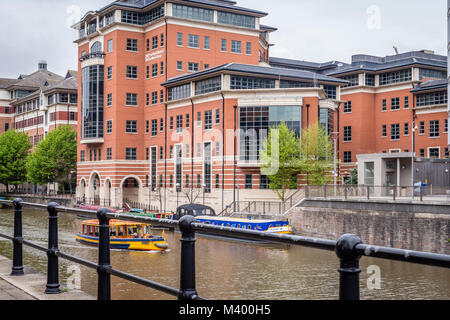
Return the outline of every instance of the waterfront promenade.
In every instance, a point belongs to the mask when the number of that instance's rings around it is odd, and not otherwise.
[[[45,294],[44,292],[47,280],[46,275],[38,273],[30,267],[24,266],[24,271],[25,275],[21,276],[11,276],[12,261],[6,257],[0,256],[0,300],[95,300],[96,298],[79,290],[65,290],[61,288],[63,292],[60,294],[54,295]]]

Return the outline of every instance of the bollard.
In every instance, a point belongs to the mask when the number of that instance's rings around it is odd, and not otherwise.
[[[339,299],[342,300],[359,300],[360,296],[359,275],[361,271],[359,267],[359,260],[361,256],[356,253],[355,250],[356,245],[363,243],[360,238],[351,234],[346,234],[340,237],[336,245],[336,253],[340,261],[340,268],[338,269],[340,276]]]
[[[196,289],[195,268],[195,232],[192,227],[192,224],[195,219],[193,216],[183,216],[179,221],[179,227],[182,234],[181,240],[181,260],[180,283],[180,292],[178,298],[180,300],[193,300],[198,297]]]
[[[22,207],[23,199],[18,198],[13,201],[14,209],[15,207],[14,216],[14,224],[13,247],[13,263],[11,275],[15,276],[19,276],[24,275],[23,269],[23,252],[22,221]]]
[[[111,269],[110,260],[110,232],[109,219],[106,215],[111,212],[109,209],[103,208],[97,211],[97,217],[99,221],[99,247],[98,266],[97,270],[98,276],[98,291],[97,300],[111,300],[111,277],[109,271]]]
[[[61,292],[60,289],[58,270],[58,258],[57,254],[58,250],[58,214],[57,210],[58,204],[53,202],[48,205],[47,209],[49,214],[49,229],[48,246],[47,255],[48,259],[47,272],[47,282],[45,292],[47,294],[58,294]]]

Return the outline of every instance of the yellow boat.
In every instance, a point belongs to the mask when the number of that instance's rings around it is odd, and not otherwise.
[[[143,251],[164,251],[168,249],[168,245],[163,232],[163,236],[155,236],[151,234],[151,229],[149,224],[148,224],[117,220],[110,220],[110,249],[119,249]],[[76,235],[76,240],[79,242],[84,244],[98,246],[99,242],[99,224],[98,220],[87,220],[82,222],[82,232]]]

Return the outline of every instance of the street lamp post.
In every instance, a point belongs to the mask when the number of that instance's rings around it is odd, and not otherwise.
[[[152,211],[151,204],[151,197],[152,187],[152,183],[150,182],[148,183],[149,193],[149,211]]]
[[[202,184],[203,192],[203,205],[205,205],[205,194],[206,184]]]
[[[176,183],[176,187],[177,201],[177,210],[179,206],[179,192],[180,184],[178,183]]]

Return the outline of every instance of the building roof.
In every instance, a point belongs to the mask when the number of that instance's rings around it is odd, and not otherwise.
[[[440,89],[447,90],[448,86],[448,84],[447,80],[431,80],[422,83],[418,85],[413,89],[410,91],[414,93],[426,91]]]
[[[304,70],[299,70],[280,68],[261,66],[233,63],[225,64],[214,68],[208,69],[194,73],[185,74],[171,78],[161,85],[169,86],[179,82],[183,82],[197,78],[220,73],[241,73],[250,74],[256,76],[266,76],[280,78],[298,79],[299,80],[314,81],[329,82],[339,84],[346,84],[349,82],[336,78]]]
[[[252,9],[236,6],[237,3],[235,1],[221,0],[179,0],[176,2],[186,2],[186,5],[193,4],[197,4],[215,7],[236,11],[240,11],[244,13],[256,14],[257,15],[264,16],[269,15],[265,12]],[[113,2],[99,10],[96,12],[101,12],[108,9],[113,6],[118,6],[139,9],[143,9],[156,3],[161,0],[118,0]],[[85,17],[88,15],[86,13]]]
[[[0,78],[0,89],[5,89],[16,83],[21,80],[16,79]]]
[[[17,82],[11,84],[7,89],[20,88],[31,88],[38,89],[46,86],[51,85],[64,79],[64,78],[50,71],[46,70],[39,70],[27,76],[22,75],[22,79],[17,80]]]
[[[363,71],[374,72],[381,72],[390,69],[419,65],[435,68],[447,69],[447,56],[435,55],[432,51],[424,50],[421,51],[414,51],[391,56],[382,57],[367,55],[354,55],[350,64],[337,61],[333,61],[322,63],[288,59],[274,57],[270,58],[270,64],[273,66],[315,71],[330,76]]]

